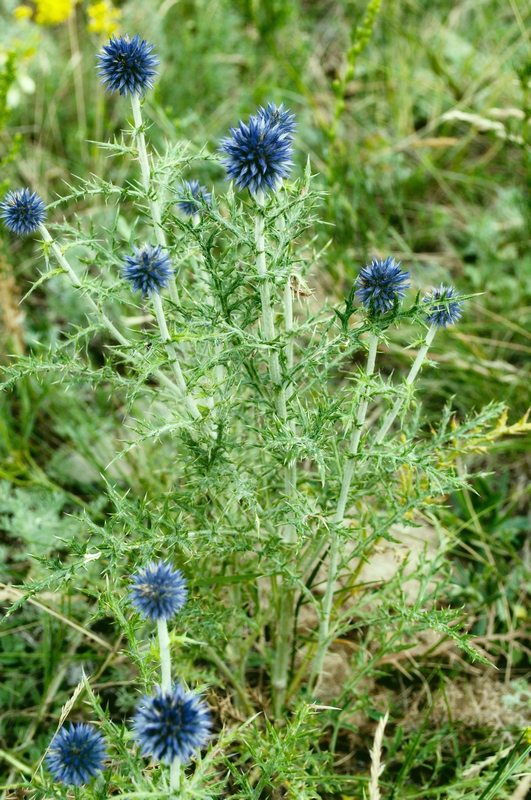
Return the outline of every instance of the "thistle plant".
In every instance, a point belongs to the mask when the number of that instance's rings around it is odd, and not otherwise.
[[[326,730],[352,730],[349,713],[371,709],[357,704],[366,677],[378,675],[383,658],[407,647],[408,639],[429,628],[451,639],[472,658],[481,658],[460,628],[461,612],[440,603],[444,547],[431,559],[419,558],[413,573],[419,588],[411,601],[402,590],[403,567],[378,588],[364,584],[359,573],[380,546],[408,526],[438,522],[444,497],[468,484],[456,463],[494,440],[502,407],[490,407],[458,423],[448,405],[427,429],[421,410],[410,413],[437,331],[459,323],[468,299],[451,286],[417,285],[392,255],[358,266],[345,301],[319,302],[301,288],[317,281],[327,262],[314,248],[322,192],[316,189],[309,163],[303,172],[296,164],[295,114],[283,104],[268,103],[234,126],[214,154],[171,141],[161,151],[149,150],[141,106],[161,66],[153,46],[139,36],[114,38],[100,52],[98,73],[107,90],[131,101],[133,128],[119,141],[100,145],[116,160],[128,157],[132,172],[122,186],[101,175],[77,183],[61,201],[48,205],[28,187],[6,195],[0,215],[14,236],[38,236],[47,269],[37,283],[61,280],[83,307],[55,347],[17,358],[5,370],[6,386],[29,376],[104,388],[128,418],[115,430],[113,464],[102,464],[107,505],[86,510],[82,541],[73,540],[66,558],[41,559],[50,574],[26,593],[69,587],[72,577],[90,600],[87,626],[100,617],[117,629],[101,667],[119,669],[129,716],[103,708],[89,677],[82,687],[103,733],[83,722],[61,729],[51,744],[40,786],[52,797],[65,797],[57,783],[88,786],[86,796],[176,796],[187,800],[229,796],[257,798],[282,787],[288,798],[347,792],[322,748]],[[419,347],[404,383],[390,371],[386,345],[399,325],[407,325]],[[358,636],[348,678],[331,686],[330,663],[345,636]],[[72,219],[79,200],[96,206],[91,227]],[[148,646],[144,629],[156,622],[158,649]],[[97,362],[88,346],[97,333],[104,356]],[[169,635],[168,623],[176,619],[186,633]],[[171,651],[179,643],[179,658],[172,669]],[[108,743],[112,758],[103,772]],[[68,221],[57,221],[58,204]],[[209,174],[206,186],[193,176]],[[111,467],[126,464],[117,478]],[[73,700],[74,714],[86,711]],[[338,704],[318,705],[333,696]]]

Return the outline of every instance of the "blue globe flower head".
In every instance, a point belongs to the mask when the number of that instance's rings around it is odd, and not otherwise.
[[[201,202],[210,205],[212,196],[210,192],[195,179],[190,181],[184,181],[177,195],[177,206],[186,216],[191,217],[201,212]]]
[[[454,324],[462,317],[462,308],[463,302],[455,299],[461,294],[451,286],[447,287],[442,284],[438,287],[432,287],[430,293],[424,297],[423,302],[432,304],[436,301],[445,301],[431,306],[429,312],[426,317],[426,322],[431,325],[435,325],[439,327],[446,327]]]
[[[400,269],[400,262],[396,263],[393,257],[389,257],[384,260],[373,258],[372,263],[362,268],[354,284],[358,287],[355,294],[366,308],[371,309],[378,315],[384,314],[393,308],[396,295],[400,299],[405,295],[405,291],[410,285],[408,273]]]
[[[143,297],[154,292],[160,293],[162,289],[167,287],[169,281],[173,274],[173,270],[169,254],[159,245],[154,246],[148,243],[139,248],[134,247],[134,255],[124,257],[123,277],[131,283],[134,291],[141,291]]]
[[[293,130],[279,119],[273,123],[271,119],[258,116],[251,116],[247,125],[241,120],[237,128],[230,128],[231,137],[225,137],[221,142],[220,151],[226,154],[222,162],[227,169],[227,179],[233,179],[239,189],[248,188],[252,195],[270,190],[277,191],[283,178],[288,176],[293,165],[291,157],[293,150],[291,146]]]
[[[0,205],[1,215],[5,225],[9,230],[17,235],[22,236],[35,232],[46,217],[46,210],[43,202],[36,192],[31,193],[29,189],[28,188],[8,192]]]
[[[118,92],[123,96],[127,97],[128,93],[143,96],[147,90],[153,88],[153,78],[159,73],[154,69],[160,62],[157,56],[151,54],[155,45],[150,45],[137,34],[131,41],[127,35],[118,37],[112,36],[108,44],[103,46],[97,57],[100,62],[98,66],[98,75],[102,78],[101,83],[106,85],[106,91]]]
[[[286,135],[293,137],[296,128],[295,115],[291,114],[290,110],[285,108],[283,102],[278,108],[274,103],[269,102],[266,109],[259,107],[257,114],[259,118],[272,125],[278,124]]]
[[[89,782],[103,767],[106,754],[106,742],[101,733],[92,725],[82,723],[70,724],[68,731],[64,726],[59,730],[52,740],[45,760],[50,771],[56,780],[69,785],[79,786]]]
[[[182,572],[163,561],[149,562],[149,564],[131,577],[132,583],[129,590],[132,604],[145,618],[153,621],[170,619],[178,613],[184,606],[188,595],[187,582]]]
[[[165,692],[158,686],[154,696],[144,696],[133,719],[133,729],[140,746],[142,754],[149,757],[153,756],[170,764],[177,757],[182,764],[188,762],[194,751],[205,745],[210,737],[212,724],[207,704],[200,696],[188,691],[179,683],[175,683],[169,692]]]

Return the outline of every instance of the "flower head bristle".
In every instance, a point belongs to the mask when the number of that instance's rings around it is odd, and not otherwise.
[[[230,128],[231,137],[226,137],[222,140],[220,150],[226,155],[222,161],[227,170],[227,179],[233,179],[239,189],[248,189],[255,196],[268,190],[277,191],[282,180],[288,176],[293,165],[291,157],[293,150],[292,146],[294,123],[293,119],[282,106],[278,110],[271,103],[266,110],[261,108],[256,116],[252,114],[247,125],[241,120],[236,128]]]
[[[290,110],[285,108],[282,102],[278,108],[274,103],[269,102],[266,108],[260,106],[257,112],[257,116],[269,124],[274,125],[279,125],[284,133],[292,138],[296,128],[295,115],[290,113]]]
[[[27,188],[8,192],[0,205],[1,216],[5,225],[9,230],[17,235],[22,236],[35,232],[46,217],[46,212],[44,203],[36,192],[31,193],[29,189]]]
[[[445,286],[442,284],[438,287],[432,287],[430,292],[424,297],[423,302],[430,305],[430,309],[426,317],[426,323],[440,327],[444,327],[455,324],[462,317],[462,308],[463,302],[455,299],[461,294],[452,286]],[[436,301],[442,301],[439,303],[433,304]]]
[[[367,309],[371,309],[378,315],[384,314],[393,308],[396,296],[400,299],[405,295],[405,291],[410,285],[408,273],[400,269],[400,262],[396,263],[393,257],[388,257],[384,261],[374,257],[372,263],[362,268],[354,284],[358,287],[355,294]]]
[[[156,292],[160,294],[161,289],[166,288],[173,274],[173,270],[169,254],[159,245],[154,246],[148,243],[139,248],[134,247],[134,255],[124,257],[123,277],[131,283],[134,291],[142,291],[142,297]]]
[[[206,744],[210,735],[212,724],[207,704],[202,700],[200,696],[185,690],[181,684],[175,683],[169,691],[165,692],[158,686],[154,696],[144,696],[133,719],[133,728],[143,755],[157,758],[171,764],[176,757],[182,763],[188,762],[194,751]]]
[[[47,766],[55,779],[68,785],[79,786],[89,782],[103,767],[103,763],[106,756],[106,742],[102,735],[94,726],[83,723],[70,724],[68,731],[64,726],[54,737],[48,750],[46,757]]]
[[[127,35],[118,37],[112,36],[108,44],[103,46],[97,57],[100,62],[98,66],[98,75],[102,78],[101,83],[105,85],[106,90],[112,92],[118,92],[125,97],[136,94],[143,96],[147,90],[153,88],[153,78],[159,73],[154,69],[160,62],[157,56],[151,54],[154,46],[149,44],[137,34],[131,41]]]
[[[201,203],[210,205],[212,196],[205,186],[200,185],[199,180],[192,180],[190,181],[184,181],[177,194],[177,206],[186,216],[191,217],[201,212]]]
[[[182,609],[187,599],[188,593],[186,579],[181,571],[162,561],[152,562],[131,577],[132,583],[129,590],[132,604],[145,618],[153,621],[170,619]]]

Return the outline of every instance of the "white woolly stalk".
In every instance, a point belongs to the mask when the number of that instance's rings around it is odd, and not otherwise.
[[[263,279],[260,285],[260,292],[262,309],[263,331],[264,339],[270,345],[275,338],[274,315],[271,305],[271,289],[267,274],[265,251],[265,238],[264,234],[265,224],[263,213],[257,213],[255,220],[256,267],[259,276]],[[269,370],[272,381],[278,387],[277,404],[277,411],[281,419],[285,420],[287,415],[285,390],[282,383],[279,359],[277,350],[272,347],[269,351]],[[263,208],[265,201],[265,194],[259,190],[254,196],[257,205]]]
[[[437,325],[431,325],[427,333],[423,344],[420,348],[414,361],[405,382],[407,386],[411,386],[414,382],[421,368],[429,348],[432,343],[437,330]],[[375,441],[376,444],[381,444],[400,411],[405,400],[405,397],[398,397],[392,408],[385,417],[380,430]]]
[[[295,590],[283,583],[280,588],[280,604],[276,651],[272,679],[274,691],[274,713],[277,720],[282,719],[282,710],[285,700],[292,638]],[[265,251],[265,225],[263,213],[257,213],[255,221],[256,266],[259,276],[263,278],[260,287],[264,340],[271,344],[275,338],[274,315],[271,305],[271,289],[267,274]],[[276,404],[277,414],[284,424],[287,424],[287,400],[291,392],[283,384],[277,349],[270,349],[269,354],[269,371],[271,379],[278,389]],[[293,312],[289,276],[284,295],[284,318],[286,333],[293,331]],[[286,498],[292,497],[296,488],[296,462],[284,467],[284,486]],[[291,545],[296,544],[296,527],[288,522],[283,526],[282,535],[285,542]],[[287,368],[293,368],[293,343],[289,341],[286,348]],[[265,194],[260,190],[254,196],[258,205],[263,208],[265,201]],[[295,421],[291,420],[290,427],[295,432]]]
[[[135,130],[134,135],[138,151],[143,186],[148,198],[157,243],[165,249],[167,246],[165,234],[162,226],[161,213],[158,198],[151,185],[151,175],[144,132],[142,131],[143,123],[139,97],[137,93],[131,93],[131,100]],[[173,275],[169,280],[168,285],[170,296],[173,302],[178,305],[180,302],[175,278]]]
[[[166,619],[159,619],[157,621],[157,626],[161,666],[161,685],[163,692],[168,693],[171,689],[172,684],[171,677],[171,665],[170,642],[167,623]]]
[[[178,757],[175,757],[170,766],[170,794],[180,791],[181,787],[181,780],[182,774],[181,763]]]
[[[370,751],[371,760],[370,779],[368,787],[369,795],[369,800],[380,800],[381,796],[379,786],[379,778],[384,769],[385,765],[381,763],[382,747],[383,737],[389,714],[388,710],[385,715],[379,720],[375,734],[373,747]]]
[[[329,558],[329,564],[325,594],[323,598],[318,638],[318,648],[315,656],[310,679],[310,688],[321,679],[323,665],[329,645],[329,637],[330,623],[334,594],[339,562],[339,541],[337,528],[333,528],[331,535]],[[354,465],[368,408],[368,398],[364,396],[360,399],[357,411],[355,425],[351,437],[349,449],[349,457],[345,465],[339,501],[336,512],[331,521],[337,525],[343,521],[349,494],[351,482],[354,471]],[[370,335],[369,350],[365,374],[368,379],[374,372],[379,337],[374,333]]]
[[[118,342],[127,348],[131,348],[131,342],[120,332],[92,298],[85,289],[82,283],[60,249],[59,245],[55,242],[46,227],[40,223],[39,230],[44,242],[50,245],[50,249],[60,265],[65,271],[74,287],[81,290],[86,301],[95,314]],[[154,373],[160,383],[169,389],[179,397],[182,397],[182,393],[179,387],[174,384],[166,375],[157,369]],[[135,351],[129,350],[122,355],[132,363],[137,363],[144,359]]]
[[[156,292],[151,292],[151,298],[162,340],[164,344],[177,385],[182,394],[187,409],[194,419],[201,419],[201,414],[193,397],[188,392],[187,386],[178,360],[178,356],[175,348],[170,336],[164,312],[160,295]]]

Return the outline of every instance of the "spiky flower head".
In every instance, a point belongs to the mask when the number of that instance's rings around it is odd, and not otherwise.
[[[354,284],[358,287],[355,294],[367,309],[372,308],[376,314],[381,315],[392,309],[395,302],[395,297],[401,298],[405,295],[405,291],[410,285],[408,273],[400,269],[400,262],[396,263],[393,257],[389,257],[384,260],[373,258],[372,263],[362,268]]]
[[[133,729],[143,755],[153,756],[170,764],[177,757],[182,764],[188,762],[195,750],[205,745],[210,735],[212,723],[207,705],[200,696],[185,690],[181,684],[175,683],[169,691],[165,692],[158,686],[154,696],[144,695],[133,719]]]
[[[461,294],[454,287],[441,285],[438,287],[432,287],[430,293],[426,294],[423,300],[424,303],[429,303],[431,307],[426,317],[426,322],[431,325],[442,327],[455,324],[462,315],[462,308],[463,302],[455,299]],[[442,301],[432,306],[434,301]]]
[[[201,212],[201,201],[210,206],[212,196],[205,186],[200,185],[199,180],[192,180],[190,181],[184,181],[177,194],[177,206],[186,216],[191,217]]]
[[[170,619],[182,609],[186,601],[188,594],[186,579],[181,571],[161,560],[152,562],[131,577],[132,583],[129,590],[132,604],[144,617],[153,621]]]
[[[291,157],[293,150],[291,146],[292,139],[293,123],[281,118],[290,112],[282,111],[282,115],[275,119],[262,108],[257,116],[251,115],[248,125],[240,121],[237,128],[230,128],[231,137],[222,138],[220,150],[227,155],[221,160],[227,169],[227,179],[233,179],[239,189],[248,188],[253,195],[271,190],[276,192],[279,187],[281,180],[289,175],[293,164]]]
[[[100,62],[98,66],[98,75],[102,78],[101,83],[106,85],[106,91],[114,92],[118,91],[121,95],[127,97],[128,93],[143,96],[147,90],[153,88],[153,78],[159,73],[154,69],[160,62],[157,56],[151,54],[154,46],[149,44],[137,34],[131,41],[127,35],[118,37],[112,36],[108,44],[103,46],[97,57]]]
[[[272,125],[278,124],[286,135],[293,137],[296,128],[295,115],[290,113],[290,110],[285,108],[283,102],[278,108],[274,103],[269,102],[266,108],[260,106],[257,112],[259,118]]]
[[[35,232],[46,217],[46,212],[44,203],[36,192],[31,193],[29,189],[27,188],[8,192],[0,205],[1,216],[5,225],[9,230],[17,235],[22,236]]]
[[[134,291],[141,291],[143,297],[155,292],[160,294],[161,289],[166,288],[173,274],[173,270],[169,254],[159,245],[154,246],[148,243],[139,248],[133,247],[134,255],[124,257],[123,277],[131,283]]]
[[[79,786],[90,781],[103,767],[103,763],[106,756],[106,742],[101,733],[92,725],[84,723],[71,724],[68,730],[63,726],[53,738],[46,756],[46,762],[49,769],[55,779],[68,785]]]

